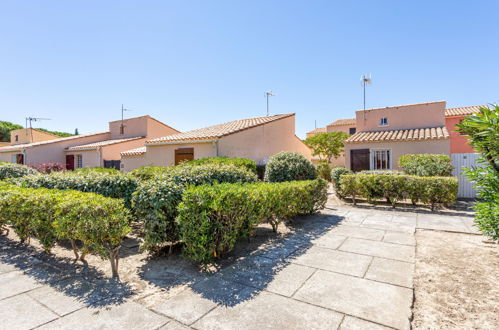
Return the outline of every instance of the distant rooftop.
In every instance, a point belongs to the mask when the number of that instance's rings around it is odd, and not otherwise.
[[[356,119],[354,118],[351,118],[347,119],[339,119],[329,124],[328,126],[338,126],[351,125],[355,125],[356,123]]]
[[[473,106],[463,107],[449,108],[445,110],[445,116],[451,116],[470,115],[479,112],[480,107],[488,107],[484,105],[479,105],[481,106]]]
[[[411,141],[434,140],[449,139],[449,133],[445,127],[432,127],[430,128],[425,128],[407,129],[395,130],[373,131],[364,131],[358,132],[348,138],[345,142],[352,143],[377,142],[396,142]]]

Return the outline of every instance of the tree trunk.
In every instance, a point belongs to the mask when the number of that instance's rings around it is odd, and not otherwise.
[[[120,246],[117,247],[109,250],[110,264],[111,262],[112,277],[114,278],[119,279],[118,269],[119,261],[119,256]]]
[[[73,251],[75,255],[75,263],[80,257],[78,253],[78,248],[77,248],[75,240],[72,239],[70,240]]]

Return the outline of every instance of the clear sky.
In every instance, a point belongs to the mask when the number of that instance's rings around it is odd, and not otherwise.
[[[362,74],[372,74],[373,84],[367,89],[367,108],[442,100],[446,100],[449,107],[499,102],[499,1],[420,1],[308,1],[239,0],[115,1],[38,1],[0,0],[0,119],[22,124],[27,116],[52,118],[40,125],[49,129],[73,132],[76,126],[82,134],[106,130],[108,121],[119,119],[121,103],[133,110],[125,116],[151,115],[173,127],[183,131],[237,119],[266,115],[264,92],[270,89],[277,95],[271,99],[271,113],[297,113],[297,134],[302,137],[317,124],[323,126],[336,119],[354,117],[354,111],[362,108],[362,90],[359,79]]]

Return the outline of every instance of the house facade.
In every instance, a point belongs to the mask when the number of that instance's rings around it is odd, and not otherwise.
[[[177,164],[183,161],[208,157],[222,156],[252,159],[259,164],[265,164],[269,157],[281,151],[293,151],[303,154],[306,158],[311,159],[311,153],[309,149],[295,134],[295,114],[283,114],[271,116],[243,119],[177,134],[147,140],[144,146],[121,153],[122,165],[122,170],[129,171],[136,168],[147,165],[168,166]]]
[[[417,153],[450,154],[450,135],[447,129],[445,115],[446,101],[424,103],[356,111],[356,132],[345,143],[345,165],[353,171],[372,170],[398,170],[398,159],[403,155]]]
[[[0,147],[0,162],[13,162],[33,166],[50,162],[64,163],[69,171],[77,168],[105,166],[119,168],[120,164],[120,152],[126,150],[140,146],[148,139],[179,132],[149,116],[143,116],[109,123],[109,131],[100,133],[73,136],[61,138],[57,137],[41,141],[21,139],[18,144]]]

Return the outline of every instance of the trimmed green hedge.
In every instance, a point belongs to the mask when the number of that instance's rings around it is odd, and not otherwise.
[[[113,277],[118,277],[118,255],[123,237],[129,232],[128,221],[128,213],[121,200],[109,198],[96,194],[65,190],[22,188],[12,185],[1,184],[0,189],[0,226],[10,225],[23,243],[32,237],[37,238],[45,250],[49,251],[54,246],[56,241],[66,239],[71,241],[77,259],[80,258],[75,242],[80,240],[84,246],[82,258],[87,251],[93,252],[105,259],[110,259]]]
[[[174,170],[174,166],[145,166],[138,168],[128,172],[128,175],[136,178],[142,181],[153,179],[154,177],[168,173],[170,171]]]
[[[269,182],[281,182],[303,180],[312,180],[317,178],[317,172],[313,164],[301,154],[294,152],[280,152],[270,157],[266,167],[264,181]]]
[[[66,190],[75,190],[83,192],[90,192],[99,194],[106,197],[119,198],[123,199],[126,207],[131,207],[131,197],[137,186],[138,180],[119,172],[82,171],[82,172],[74,171],[76,172],[56,172],[49,175],[32,175],[12,180],[10,181],[22,187],[55,189]]]
[[[354,173],[350,170],[344,167],[335,167],[331,169],[331,180],[335,187],[338,187],[339,185],[340,176],[344,174],[352,174]]]
[[[453,168],[451,161],[450,156],[442,154],[407,154],[400,157],[398,161],[399,166],[407,175],[426,176],[451,176]]]
[[[149,250],[156,250],[166,244],[178,241],[178,228],[175,222],[175,218],[177,215],[177,207],[182,199],[182,194],[188,185],[197,185],[219,183],[235,183],[256,182],[257,179],[255,174],[243,168],[232,165],[226,165],[209,164],[201,166],[176,166],[162,175],[159,175],[150,180],[144,181],[138,186],[132,198],[132,207],[135,218],[144,223],[144,241],[142,247]]]
[[[418,202],[429,205],[433,211],[437,204],[441,204],[454,203],[457,199],[458,182],[456,178],[450,177],[424,177],[404,175],[393,175],[358,174],[354,175],[341,175],[339,189],[341,197],[350,197],[355,205],[358,197],[367,199],[368,203],[374,203],[378,200],[384,198],[394,207],[398,201],[408,198],[415,204]]]
[[[23,165],[11,163],[0,163],[0,180],[4,180],[10,178],[16,178],[23,177],[29,175],[36,175],[40,174],[38,171],[30,167]]]
[[[280,183],[222,184],[218,185],[193,187],[184,192],[183,201],[179,206],[178,221],[181,239],[184,244],[184,253],[188,258],[204,263],[208,263],[221,257],[232,249],[238,239],[250,236],[258,224],[265,222],[270,222],[275,231],[281,221],[300,214],[311,214],[323,208],[327,199],[327,182],[321,179],[310,181],[299,181]]]
[[[190,161],[181,164],[181,166],[194,166],[210,164],[225,165],[229,164],[245,168],[250,171],[256,174],[257,172],[257,166],[254,160],[243,158],[219,157],[210,157],[208,158],[203,158]]]

